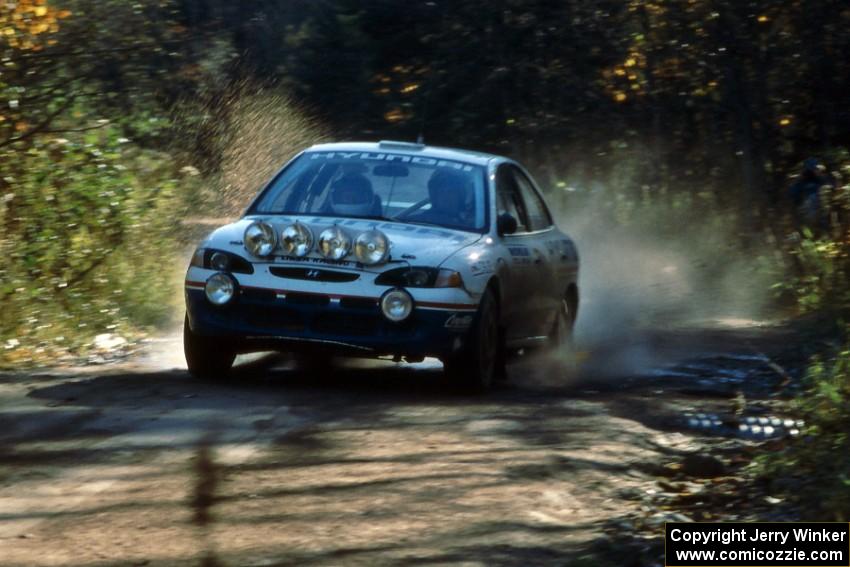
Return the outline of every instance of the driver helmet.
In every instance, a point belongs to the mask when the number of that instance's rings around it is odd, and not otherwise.
[[[440,169],[435,172],[428,181],[428,190],[433,209],[460,215],[466,212],[471,187],[469,176],[461,172],[449,169]]]
[[[374,205],[375,197],[371,182],[364,176],[360,174],[347,174],[332,183],[330,195],[330,204],[333,212],[337,214],[358,216],[367,215],[372,211]]]

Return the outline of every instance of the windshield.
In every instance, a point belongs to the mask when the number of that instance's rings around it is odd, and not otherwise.
[[[461,162],[400,154],[364,152],[306,152],[280,174],[265,191],[250,212],[265,214],[304,214],[369,218],[437,225],[461,230],[483,232],[487,225],[485,190],[486,172],[484,167]]]

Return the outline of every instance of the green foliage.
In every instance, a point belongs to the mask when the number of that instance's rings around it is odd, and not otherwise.
[[[763,478],[771,479],[776,490],[782,492],[797,503],[802,511],[811,519],[843,521],[850,519],[850,342],[842,350],[813,358],[806,375],[806,392],[794,402],[795,409],[804,417],[806,425],[800,436],[784,450],[771,453],[762,460],[758,469]]]
[[[821,191],[821,223],[817,226],[799,226],[783,244],[791,265],[783,279],[772,286],[777,293],[793,300],[802,312],[832,312],[837,318],[850,311],[850,158],[845,150],[838,149],[832,152],[832,159],[835,166],[831,175],[834,187],[824,186]]]
[[[42,360],[59,352],[80,350],[95,334],[107,332],[131,332],[141,326],[161,324],[173,316],[175,292],[171,266],[175,266],[174,225],[182,210],[177,197],[178,179],[170,170],[171,164],[161,153],[141,149],[120,136],[118,129],[107,125],[101,129],[62,138],[37,138],[24,150],[8,149],[0,154],[4,170],[0,200],[0,254],[5,259],[0,272],[0,362]]]
[[[826,310],[843,310],[850,306],[850,289],[846,269],[848,249],[845,243],[824,238],[814,238],[811,231],[803,230],[801,240],[789,251],[795,263],[795,269],[793,273],[784,274],[785,278],[781,282],[774,284],[773,288],[779,294],[792,297],[802,312],[812,312]]]

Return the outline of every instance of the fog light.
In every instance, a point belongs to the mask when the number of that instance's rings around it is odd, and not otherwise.
[[[374,265],[385,262],[389,253],[389,240],[381,231],[375,230],[370,230],[359,235],[355,242],[355,255],[360,262],[367,265]]]
[[[205,290],[205,294],[210,303],[219,306],[223,305],[231,301],[236,291],[236,283],[233,278],[223,273],[217,273],[212,276],[206,281]]]
[[[318,242],[320,251],[323,256],[331,260],[341,260],[350,253],[351,245],[351,241],[348,235],[343,230],[336,226],[324,230],[320,233]]]
[[[272,254],[277,244],[276,234],[274,230],[268,223],[261,221],[254,221],[246,229],[243,237],[244,245],[248,252],[254,256],[261,257],[266,257]]]
[[[281,235],[281,244],[287,254],[303,257],[309,253],[313,245],[313,235],[309,228],[297,221],[296,223],[285,228]]]
[[[392,289],[385,293],[381,299],[380,303],[381,309],[385,317],[391,321],[396,322],[400,322],[409,317],[413,309],[413,299],[409,293],[402,289]]]

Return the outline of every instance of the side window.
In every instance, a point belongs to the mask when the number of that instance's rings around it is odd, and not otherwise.
[[[517,233],[529,232],[529,225],[528,216],[525,205],[520,193],[520,189],[514,177],[506,166],[501,166],[497,173],[497,216],[507,212],[517,219]]]
[[[531,231],[543,230],[552,226],[553,222],[551,216],[545,203],[533,186],[531,182],[523,172],[516,168],[511,168],[512,173],[520,190],[522,198],[526,205],[528,215],[528,219]]]

